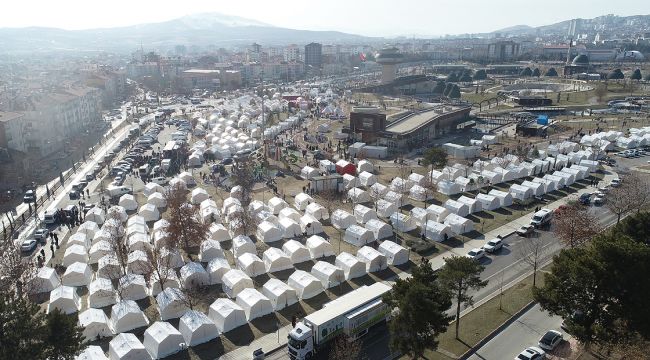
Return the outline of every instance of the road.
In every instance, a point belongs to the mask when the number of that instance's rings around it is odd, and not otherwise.
[[[495,337],[478,350],[478,351],[468,359],[473,360],[494,360],[513,359],[524,349],[530,346],[537,346],[538,340],[550,329],[557,330],[563,333],[566,340],[568,336],[559,328],[562,322],[562,318],[555,316],[551,316],[547,313],[542,311],[539,305],[535,305]],[[566,354],[570,345],[569,341],[563,341],[554,351],[549,353],[555,355]]]

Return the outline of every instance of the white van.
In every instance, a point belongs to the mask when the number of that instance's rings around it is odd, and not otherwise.
[[[543,208],[535,213],[532,218],[530,224],[534,226],[535,228],[539,228],[549,224],[551,223],[553,212],[549,209],[547,209]]]
[[[114,197],[121,196],[125,194],[129,194],[133,192],[132,191],[129,187],[123,186],[117,186],[113,187],[109,187],[107,190],[109,196]]]
[[[56,216],[56,210],[46,210],[45,214],[44,212],[44,217],[43,222],[46,224],[54,224],[56,221],[55,214]]]

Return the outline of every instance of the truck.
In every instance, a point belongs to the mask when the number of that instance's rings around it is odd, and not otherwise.
[[[344,334],[351,339],[357,339],[366,334],[371,326],[390,319],[391,309],[382,300],[382,296],[391,290],[391,286],[381,283],[376,283],[369,286],[363,286],[324,305],[322,309],[307,316],[288,333],[288,353],[291,360],[299,360],[312,359],[319,350],[323,349],[328,342],[340,335]]]

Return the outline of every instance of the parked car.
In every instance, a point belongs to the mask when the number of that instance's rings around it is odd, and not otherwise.
[[[468,252],[466,256],[470,258],[475,260],[479,260],[484,257],[485,257],[485,252],[483,249],[479,248],[474,248]]]
[[[489,253],[493,253],[499,250],[503,247],[503,243],[502,239],[498,238],[494,238],[494,239],[489,240],[483,247],[484,250]]]
[[[37,244],[37,240],[33,239],[28,239],[24,241],[23,241],[21,245],[21,251],[27,253],[28,253],[34,250]]]
[[[27,190],[24,195],[23,200],[24,203],[31,203],[35,202],[36,199],[34,190]]]
[[[534,233],[534,226],[532,225],[526,225],[522,226],[518,229],[516,231],[517,234],[524,237],[527,237]]]
[[[613,187],[618,187],[620,186],[622,181],[620,181],[622,180],[617,178],[612,180],[610,185]]]
[[[80,192],[76,190],[71,190],[69,193],[69,199],[72,200],[76,200],[80,199]]]
[[[549,209],[543,208],[535,213],[531,219],[531,223],[535,228],[539,228],[543,227],[551,223],[553,212]]]
[[[539,360],[544,359],[546,358],[545,353],[543,350],[537,347],[529,347],[525,349],[513,360]]]
[[[587,193],[584,193],[580,195],[579,199],[579,203],[583,205],[589,205],[591,202],[591,194]]]
[[[549,330],[539,341],[538,346],[544,350],[552,351],[561,343],[563,339],[563,334],[555,330]]]
[[[600,205],[604,204],[605,200],[605,195],[601,193],[597,193],[596,197],[594,199],[594,204],[596,205]]]
[[[37,229],[34,233],[34,238],[37,240],[42,241],[46,241],[48,236],[49,236],[49,230],[46,228],[39,228],[41,229]]]
[[[167,178],[163,176],[159,176],[151,179],[151,182],[155,183],[159,185],[166,185],[168,182]]]

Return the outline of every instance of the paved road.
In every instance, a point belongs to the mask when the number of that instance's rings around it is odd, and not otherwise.
[[[494,360],[513,359],[524,349],[530,346],[536,346],[539,339],[550,329],[557,330],[563,333],[566,340],[568,336],[560,328],[562,321],[561,317],[551,316],[545,312],[541,311],[539,305],[536,305],[525,313],[494,338],[477,351],[477,352],[468,359],[473,360]],[[570,345],[568,341],[564,341],[552,354],[556,355],[565,354],[567,349]]]

